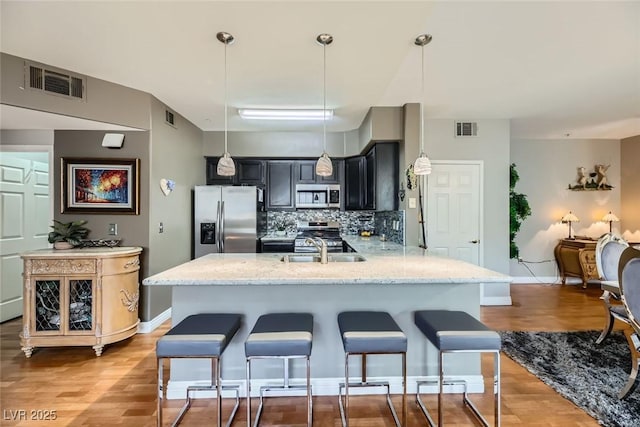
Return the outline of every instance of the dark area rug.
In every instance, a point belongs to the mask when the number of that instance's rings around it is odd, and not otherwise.
[[[500,332],[503,342],[503,352],[560,394],[571,401],[597,420],[602,425],[609,427],[640,427],[640,386],[626,400],[619,400],[617,394],[626,383],[631,367],[631,356],[626,339],[622,332],[615,332],[599,346],[594,343],[600,331],[583,331],[579,332]]]

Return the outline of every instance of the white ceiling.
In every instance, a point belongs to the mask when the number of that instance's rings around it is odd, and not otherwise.
[[[319,32],[332,33],[335,42],[327,48],[327,107],[335,109],[334,119],[326,125],[329,132],[358,128],[369,106],[399,105],[421,101],[421,49],[412,43],[416,35],[426,32],[433,35],[433,41],[425,47],[425,116],[460,120],[511,119],[513,138],[622,138],[640,134],[640,1],[535,1],[469,2],[435,1],[179,1],[0,1],[2,52],[149,92],[205,131],[224,128],[224,46],[214,38],[218,30],[232,33],[237,41],[227,49],[228,68],[229,130],[322,130],[322,123],[242,121],[234,109],[243,107],[322,108],[322,47],[314,41]],[[3,118],[3,129],[13,125]]]

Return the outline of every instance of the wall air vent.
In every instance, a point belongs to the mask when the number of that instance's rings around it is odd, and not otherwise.
[[[174,113],[168,110],[165,110],[165,122],[170,125],[175,127],[174,114]]]
[[[456,137],[470,137],[477,136],[478,126],[477,122],[455,122],[455,132]]]
[[[86,77],[71,74],[61,70],[54,70],[50,67],[31,63],[25,63],[25,81],[29,81],[29,88],[47,93],[66,97],[78,100],[86,100],[86,95],[85,91],[86,83]]]

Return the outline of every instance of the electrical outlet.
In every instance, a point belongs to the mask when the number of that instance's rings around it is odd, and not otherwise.
[[[108,234],[113,236],[117,235],[117,224],[113,223],[110,223],[108,227]]]
[[[164,227],[163,222],[160,222],[159,225],[159,233],[163,233],[164,231]]]

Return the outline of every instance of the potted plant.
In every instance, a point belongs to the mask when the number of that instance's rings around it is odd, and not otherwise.
[[[90,230],[83,226],[88,222],[85,220],[79,220],[66,223],[60,222],[62,221],[53,220],[54,225],[50,226],[53,230],[48,235],[48,239],[49,243],[53,243],[55,249],[69,249],[81,245],[83,240],[88,234]]]
[[[510,203],[510,259],[519,259],[519,249],[515,242],[515,236],[519,231],[522,223],[532,212],[525,194],[518,193],[514,190],[515,186],[519,179],[519,176],[516,170],[516,165],[512,163],[510,166],[510,189],[509,193]]]

